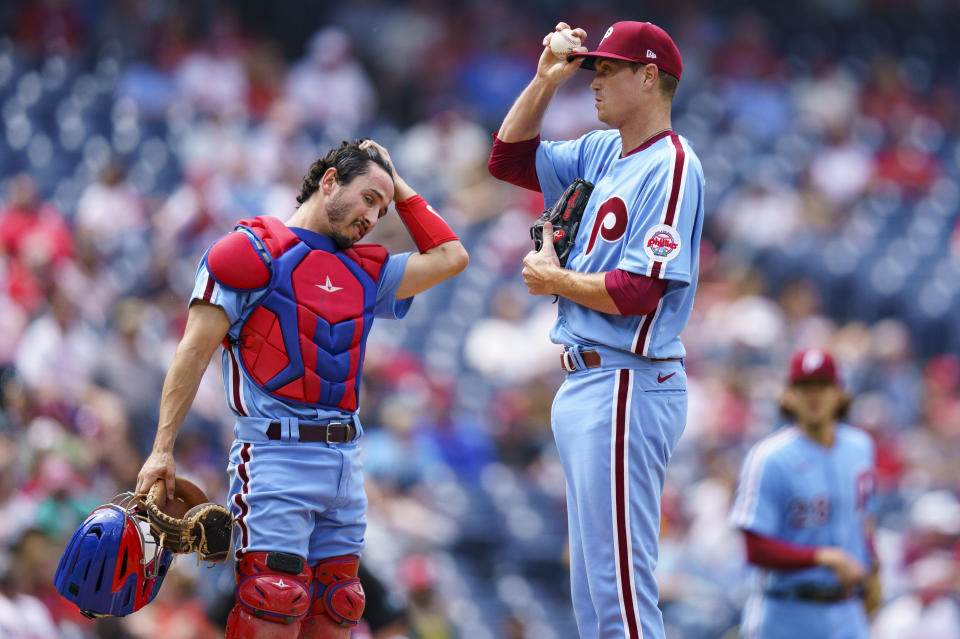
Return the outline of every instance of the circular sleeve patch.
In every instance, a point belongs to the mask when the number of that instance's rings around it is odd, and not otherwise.
[[[644,251],[650,260],[658,262],[667,262],[675,258],[679,254],[681,247],[681,239],[675,228],[664,224],[660,224],[652,227],[648,230],[644,238]]]

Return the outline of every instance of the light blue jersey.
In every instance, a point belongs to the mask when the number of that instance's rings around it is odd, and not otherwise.
[[[596,311],[561,297],[551,340],[562,345],[596,351],[601,361],[599,366],[569,372],[553,403],[552,426],[566,478],[572,600],[581,638],[664,639],[655,574],[660,526],[660,500],[668,462],[685,426],[687,403],[686,376],[681,359],[685,354],[679,335],[690,316],[696,285],[703,214],[704,180],[699,162],[686,140],[667,130],[623,158],[619,131],[594,131],[575,141],[540,143],[536,158],[538,178],[546,201],[552,203],[577,176],[595,184],[565,268],[581,272],[603,272],[619,269],[668,282],[656,310],[647,316],[623,316]]]
[[[561,298],[559,302],[558,319],[550,334],[552,342],[569,346],[601,345],[654,358],[680,358],[686,354],[679,337],[689,318],[696,288],[704,204],[704,180],[701,164],[686,139],[667,130],[623,158],[620,134],[617,130],[594,131],[574,141],[540,143],[536,158],[537,172],[545,202],[552,203],[577,176],[595,184],[566,267],[579,272],[602,272],[618,269],[669,281],[656,310],[647,316],[622,316],[596,311]]]
[[[842,548],[867,566],[871,563],[865,528],[874,508],[875,446],[868,433],[844,424],[837,424],[834,444],[829,449],[816,442],[797,426],[788,426],[766,437],[753,446],[743,465],[738,488],[729,523],[736,528],[789,543],[815,547],[830,546]],[[861,602],[855,598],[834,605],[785,600],[783,595],[803,589],[836,588],[839,584],[833,570],[820,566],[790,571],[758,569],[758,590],[744,615],[745,636],[774,637],[866,637]],[[817,625],[829,622],[829,631]],[[821,613],[810,615],[811,607]]]

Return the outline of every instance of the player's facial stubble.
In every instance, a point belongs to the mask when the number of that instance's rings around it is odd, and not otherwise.
[[[350,207],[340,191],[330,196],[326,204],[326,211],[330,228],[329,233],[330,236],[341,250],[349,248],[355,243],[352,237],[347,236],[339,230],[342,225],[347,219]]]

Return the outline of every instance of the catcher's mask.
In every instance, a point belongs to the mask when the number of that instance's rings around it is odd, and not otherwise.
[[[131,500],[127,499],[125,505],[107,504],[95,509],[75,531],[64,552],[55,574],[54,585],[62,596],[79,607],[82,614],[90,618],[105,616],[124,616],[142,608],[156,596],[173,559],[173,554],[155,545],[153,556],[148,562],[146,558],[146,542]]]

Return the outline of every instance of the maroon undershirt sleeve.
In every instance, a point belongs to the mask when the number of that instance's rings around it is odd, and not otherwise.
[[[494,142],[488,162],[488,170],[493,177],[524,188],[538,192],[541,190],[536,171],[536,151],[540,143],[540,136],[527,140],[516,142],[503,142],[494,133]]]
[[[772,538],[759,535],[749,531],[744,531],[748,563],[760,566],[781,570],[797,570],[815,566],[815,547],[790,543]]]
[[[664,291],[667,281],[648,277],[623,270],[617,269],[606,272],[604,282],[608,293],[613,300],[621,316],[639,315],[647,315],[655,310]]]

